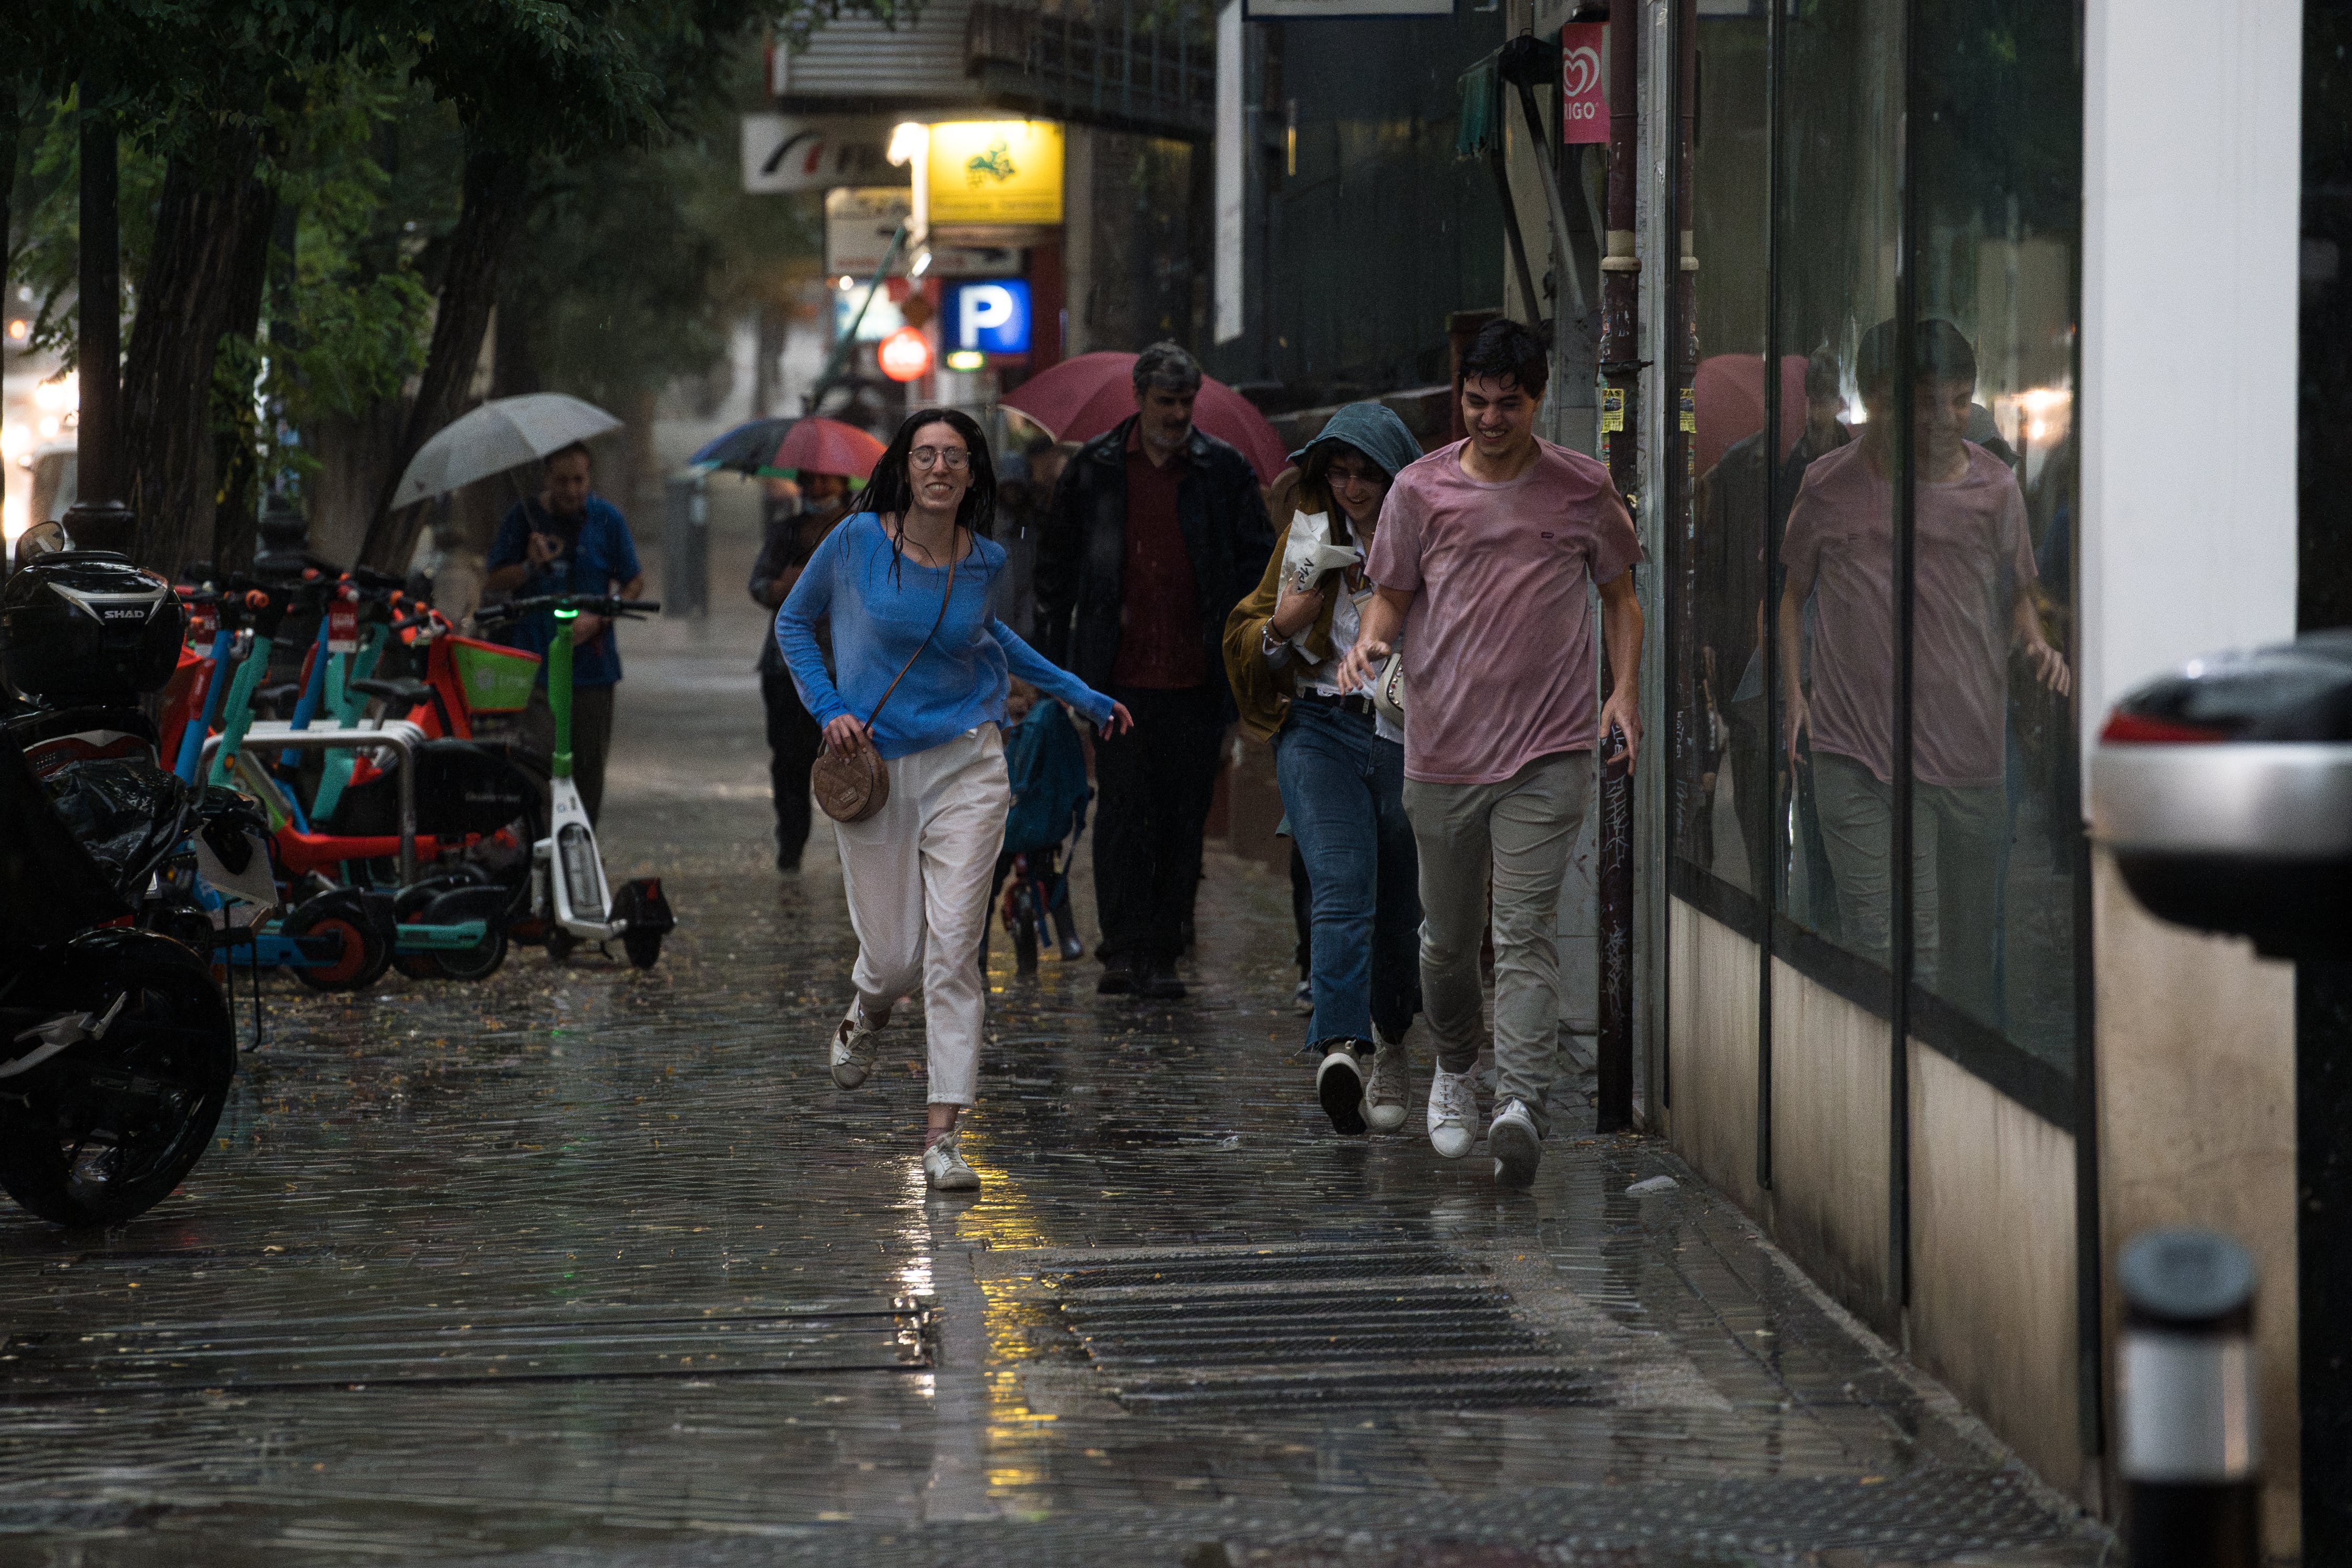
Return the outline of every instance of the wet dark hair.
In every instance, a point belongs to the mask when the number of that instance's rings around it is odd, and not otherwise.
[[[574,455],[578,456],[588,461],[593,472],[593,459],[592,449],[583,442],[574,441],[547,455],[542,460],[542,469],[551,469],[555,463]]]
[[[1973,387],[1978,376],[1978,363],[1971,343],[1955,324],[1938,317],[1920,319],[1914,332],[1912,374],[1916,382],[1964,382]],[[1863,338],[1856,355],[1856,382],[1864,394],[1892,392],[1899,352],[1898,322],[1891,319],[1876,324]]]
[[[1824,344],[1815,348],[1808,357],[1803,375],[1803,389],[1807,400],[1826,402],[1839,396],[1841,366],[1834,351]]]
[[[1531,398],[1540,398],[1547,390],[1549,370],[1548,354],[1540,339],[1528,328],[1506,317],[1487,323],[1478,331],[1461,360],[1460,374],[1464,382],[1482,377],[1514,382]]]
[[[1165,339],[1146,348],[1139,354],[1131,370],[1131,384],[1139,401],[1153,389],[1181,395],[1196,395],[1204,375],[1196,359],[1181,346]]]
[[[914,492],[908,471],[917,432],[930,425],[945,424],[962,437],[971,453],[971,482],[957,512],[957,524],[979,537],[992,537],[998,489],[991,450],[978,423],[959,410],[934,407],[919,410],[907,418],[875,465],[862,499],[864,508],[880,517],[894,513],[903,515],[913,507]],[[892,571],[895,582],[903,555],[903,542],[894,536]]]

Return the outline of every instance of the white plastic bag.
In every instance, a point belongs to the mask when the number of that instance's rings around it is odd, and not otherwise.
[[[1357,546],[1333,543],[1328,512],[1296,513],[1290,527],[1285,551],[1281,582],[1284,593],[1301,593],[1312,590],[1324,574],[1338,568],[1358,565],[1362,560],[1362,551]],[[1289,641],[1304,654],[1314,626],[1311,622]]]

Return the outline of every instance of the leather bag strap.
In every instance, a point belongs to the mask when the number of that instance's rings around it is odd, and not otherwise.
[[[908,660],[878,700],[865,725],[870,736],[871,728],[882,709],[943,624],[945,614],[951,597],[959,561],[951,559],[939,612],[933,626]]]

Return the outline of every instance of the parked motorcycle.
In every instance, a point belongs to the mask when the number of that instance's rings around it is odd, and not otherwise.
[[[0,670],[16,691],[0,731],[0,1186],[40,1217],[72,1226],[120,1224],[149,1209],[177,1187],[209,1144],[235,1072],[236,1043],[227,1004],[213,977],[210,950],[218,933],[274,896],[261,823],[239,795],[194,787],[157,765],[155,732],[137,703],[169,682],[178,661],[185,611],[168,584],[114,553],[69,551],[39,556],[0,585]],[[172,890],[201,886],[212,890],[210,910]]]

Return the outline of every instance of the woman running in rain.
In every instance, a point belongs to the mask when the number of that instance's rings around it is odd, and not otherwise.
[[[1128,710],[1045,659],[995,617],[992,597],[1006,552],[986,536],[993,518],[995,479],[981,428],[961,412],[930,409],[910,416],[876,466],[861,510],[819,544],[777,615],[776,638],[803,700],[833,749],[846,753],[871,746],[886,766],[889,785],[886,804],[865,821],[835,823],[850,918],[860,945],[853,976],[856,994],[830,1042],[830,1075],[840,1089],[856,1089],[870,1077],[893,1005],[921,984],[928,1024],[929,1126],[922,1167],[934,1190],[972,1191],[980,1178],[960,1152],[957,1115],[974,1102],[985,994],[976,955],[1010,798],[1001,731],[1011,673],[1068,704],[1113,734],[1132,725]],[[826,674],[814,627],[829,616],[838,683]]]
[[[1361,605],[1373,593],[1363,567],[1394,472],[1421,458],[1420,447],[1397,414],[1377,402],[1342,406],[1314,441],[1292,457],[1302,471],[1285,528],[1256,592],[1235,607],[1227,622],[1223,650],[1244,728],[1274,742],[1277,781],[1295,844],[1310,882],[1312,1011],[1307,1042],[1319,1052],[1317,1094],[1337,1133],[1395,1131],[1407,1118],[1412,1088],[1405,1033],[1420,1008],[1418,861],[1412,829],[1402,810],[1402,731],[1339,679],[1339,663],[1356,641]],[[1333,565],[1291,562],[1295,537],[1329,540]]]

